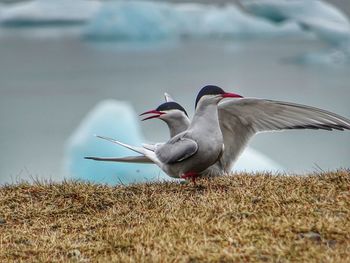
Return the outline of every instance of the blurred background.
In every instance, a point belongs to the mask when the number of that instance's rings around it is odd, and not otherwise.
[[[257,97],[301,103],[329,110],[350,118],[350,25],[347,17],[350,13],[350,4],[349,0],[320,1],[316,0],[222,1],[166,1],[153,2],[143,1],[45,0],[26,1],[0,1],[0,183],[9,183],[23,179],[30,180],[34,178],[58,180],[72,176],[72,172],[65,164],[70,147],[72,135],[86,115],[101,101],[111,99],[129,102],[137,113],[154,108],[163,101],[163,93],[168,92],[192,114],[197,91],[206,84],[214,84],[247,97]],[[304,131],[289,131],[284,133],[260,134],[251,141],[251,146],[280,165],[287,173],[300,173],[350,167],[350,132]],[[165,125],[158,121],[140,122],[142,132],[147,141],[160,141],[168,139],[168,132]],[[128,127],[118,127],[118,115],[112,125],[124,130]]]

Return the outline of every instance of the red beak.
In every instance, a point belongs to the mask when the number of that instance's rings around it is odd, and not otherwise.
[[[147,111],[139,115],[142,116],[148,114],[156,114],[151,116],[150,116],[143,119],[141,120],[143,121],[155,118],[159,118],[162,115],[166,113],[160,111],[154,110],[149,110],[151,111]]]
[[[238,94],[232,93],[225,93],[221,95],[223,96],[221,97],[226,98],[242,98],[244,97]]]

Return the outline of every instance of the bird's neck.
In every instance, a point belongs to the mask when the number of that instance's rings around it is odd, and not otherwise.
[[[184,118],[171,119],[173,120],[169,121],[165,120],[165,121],[168,126],[170,133],[170,138],[172,138],[178,134],[186,130],[187,130],[190,125],[190,122],[188,118],[182,117]]]
[[[199,127],[205,128],[209,130],[214,130],[221,126],[219,126],[218,112],[217,105],[215,104],[199,104],[194,115],[193,119],[191,123],[191,127],[192,127],[196,125],[201,124]]]

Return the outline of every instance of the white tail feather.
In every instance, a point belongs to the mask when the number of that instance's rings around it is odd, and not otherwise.
[[[140,147],[132,146],[121,142],[114,139],[108,137],[100,136],[95,135],[96,137],[101,139],[106,140],[124,147],[133,151],[139,153],[143,155],[159,166],[161,168],[162,168],[162,164],[153,151]]]
[[[98,136],[95,137],[105,140],[106,140],[119,145],[129,149],[135,152],[145,155],[145,149],[143,148],[129,145],[116,140],[108,137]]]

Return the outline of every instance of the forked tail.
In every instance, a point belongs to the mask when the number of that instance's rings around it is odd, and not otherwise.
[[[140,163],[154,163],[161,167],[161,163],[153,151],[142,147],[132,146],[121,142],[111,138],[102,136],[95,135],[96,137],[119,145],[138,153],[143,155],[144,156],[126,157],[117,158],[111,157],[85,157],[85,159],[89,159],[99,161],[110,161],[119,162]]]

